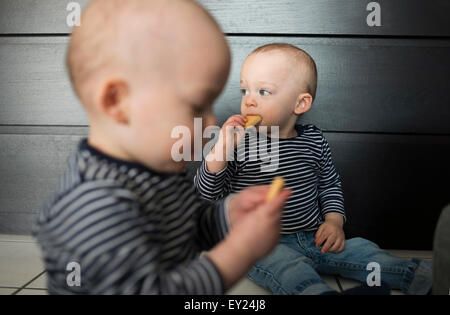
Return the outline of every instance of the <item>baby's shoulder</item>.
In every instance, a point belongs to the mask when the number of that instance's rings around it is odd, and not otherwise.
[[[323,138],[323,131],[315,125],[314,124],[310,124],[300,125],[300,124],[295,126],[298,132],[299,136],[309,137],[318,138]]]

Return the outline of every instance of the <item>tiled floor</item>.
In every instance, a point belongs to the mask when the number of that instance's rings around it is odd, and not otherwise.
[[[30,236],[8,235],[0,235],[0,294],[5,295],[9,294],[28,295],[38,295],[47,294],[44,267],[40,257],[40,251],[34,239]]]
[[[14,294],[21,295],[46,295],[46,277],[44,267],[40,257],[40,252],[35,240],[31,236],[9,235],[0,235],[0,295],[7,295]],[[269,292],[247,279],[243,279],[234,287],[227,294],[238,295],[244,294],[259,295],[270,294]],[[355,281],[332,276],[322,276],[330,287],[338,291],[345,290],[359,284]],[[415,257],[427,260],[431,260],[432,254],[428,251],[403,251],[391,250],[389,251],[401,257]],[[392,294],[403,294],[398,291],[393,291]]]

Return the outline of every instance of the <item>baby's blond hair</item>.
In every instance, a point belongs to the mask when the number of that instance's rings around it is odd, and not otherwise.
[[[304,86],[305,91],[310,94],[315,99],[316,92],[317,88],[317,68],[315,62],[311,56],[303,50],[293,45],[285,43],[271,43],[259,47],[252,51],[249,55],[277,50],[289,53],[293,56],[298,65],[302,67],[303,76],[302,79]]]
[[[91,103],[93,84],[100,76],[106,74],[111,77],[122,77],[126,74],[136,78],[136,70],[149,69],[144,66],[150,63],[153,68],[150,72],[161,77],[165,73],[171,73],[172,62],[162,62],[163,58],[173,58],[176,45],[185,35],[179,36],[173,29],[172,24],[180,17],[174,16],[175,12],[182,12],[187,16],[198,19],[200,18],[214,27],[221,32],[220,28],[212,16],[196,1],[189,0],[92,0],[84,10],[81,19],[81,27],[74,27],[68,47],[66,58],[66,65],[74,91],[84,105]]]

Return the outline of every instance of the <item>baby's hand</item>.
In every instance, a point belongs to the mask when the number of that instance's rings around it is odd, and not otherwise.
[[[322,246],[321,253],[325,253],[327,252],[334,253],[338,253],[342,251],[345,247],[345,235],[342,227],[343,223],[342,215],[331,213],[326,216],[325,221],[319,228],[315,235],[315,243],[316,247],[320,247],[324,242],[326,243]]]
[[[222,171],[226,166],[228,160],[234,158],[234,149],[236,148],[237,144],[243,137],[245,133],[244,128],[247,118],[241,115],[233,115],[224,123],[220,131],[219,139],[218,140],[206,158],[206,163],[208,171],[215,173]],[[243,127],[236,133],[233,132],[234,127]]]
[[[216,145],[221,145],[224,153],[228,154],[232,154],[233,150],[237,147],[237,145],[243,137],[244,133],[245,124],[247,121],[247,117],[240,115],[234,115],[230,117],[226,121],[222,126],[220,134],[219,139]],[[242,127],[241,132],[233,133],[234,129],[238,131],[240,130],[234,127]]]
[[[207,255],[215,265],[219,271],[222,277],[225,289],[230,287],[245,275],[255,262],[267,255],[277,244],[280,236],[281,224],[281,215],[285,202],[291,194],[290,190],[283,190],[270,201],[265,201],[266,194],[270,186],[263,187],[259,187],[252,187],[245,189],[231,198],[228,207],[231,214],[232,227],[225,239],[209,251]]]
[[[291,193],[289,189],[281,191],[272,201],[264,201],[270,186],[256,186],[245,189],[230,199],[229,205],[230,223],[232,227],[228,237],[233,243],[237,251],[249,257],[253,262],[264,257],[275,247],[278,242],[281,228],[281,216],[284,205]]]

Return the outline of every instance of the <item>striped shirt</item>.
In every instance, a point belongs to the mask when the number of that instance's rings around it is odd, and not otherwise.
[[[157,173],[139,164],[121,161],[108,156],[89,146],[85,138],[80,144],[77,153],[70,159],[68,168],[61,180],[58,191],[39,213],[32,232],[40,244],[48,278],[48,290],[50,294],[222,294],[224,289],[221,276],[209,257],[200,254],[203,250],[207,250],[223,239],[228,230],[223,201],[213,203],[200,199],[186,173],[166,174]],[[74,277],[73,261],[80,266],[80,287],[69,281]]]
[[[297,136],[293,138],[273,140],[269,137],[258,135],[253,142],[247,132],[244,150],[234,149],[234,161],[228,161],[225,169],[217,173],[208,172],[205,160],[198,169],[193,182],[204,199],[211,200],[217,200],[229,194],[238,192],[251,185],[269,185],[275,176],[281,176],[285,179],[286,187],[292,189],[292,194],[286,203],[282,218],[282,234],[290,234],[301,230],[310,231],[317,229],[324,221],[324,215],[332,212],[341,214],[345,218],[343,193],[340,178],[333,164],[329,146],[321,130],[313,125],[296,125]],[[277,164],[269,160],[269,156],[278,156]]]

